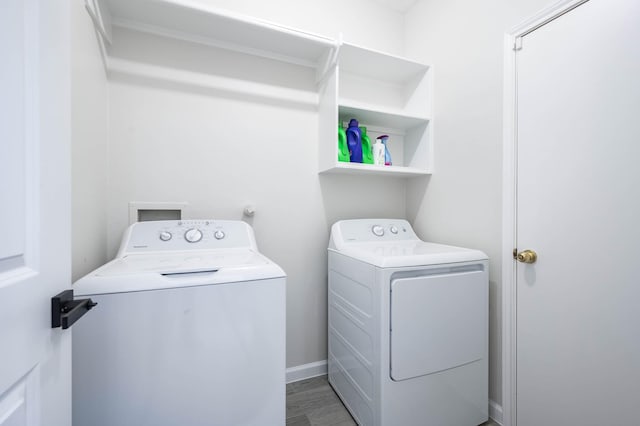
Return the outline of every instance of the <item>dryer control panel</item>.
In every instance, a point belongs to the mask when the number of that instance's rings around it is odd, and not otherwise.
[[[419,239],[408,222],[402,219],[359,219],[355,220],[344,220],[335,223],[332,228],[332,238],[334,243],[338,245],[352,243],[367,242],[398,241],[410,241]]]
[[[257,250],[253,229],[243,221],[211,220],[178,220],[137,222],[130,226],[126,231],[119,251],[118,256],[133,253],[165,251],[203,250],[240,248]]]

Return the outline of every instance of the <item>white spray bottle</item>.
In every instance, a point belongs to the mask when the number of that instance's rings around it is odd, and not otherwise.
[[[389,135],[382,135],[377,137],[373,147],[374,165],[386,165],[386,160],[387,150],[385,145]]]

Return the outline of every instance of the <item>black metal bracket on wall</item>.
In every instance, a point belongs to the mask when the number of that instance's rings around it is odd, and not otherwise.
[[[66,290],[51,298],[52,328],[58,328],[67,329],[97,304],[90,299],[82,299],[74,300],[73,295],[73,290]]]

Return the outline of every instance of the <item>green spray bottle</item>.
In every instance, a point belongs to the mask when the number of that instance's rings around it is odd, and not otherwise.
[[[367,134],[367,127],[360,127],[361,131],[362,150],[363,154],[363,163],[368,164],[374,164],[374,160],[372,146],[371,141]]]
[[[338,161],[343,162],[350,162],[350,157],[349,150],[347,145],[347,141],[345,129],[338,123]]]

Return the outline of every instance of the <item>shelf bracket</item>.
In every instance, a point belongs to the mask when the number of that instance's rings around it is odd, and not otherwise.
[[[110,46],[112,43],[112,17],[108,6],[104,0],[85,0],[85,7],[95,27],[102,39],[106,41]]]
[[[336,43],[326,54],[316,72],[316,84],[321,85],[327,77],[331,70],[334,69],[337,63],[339,47]]]

